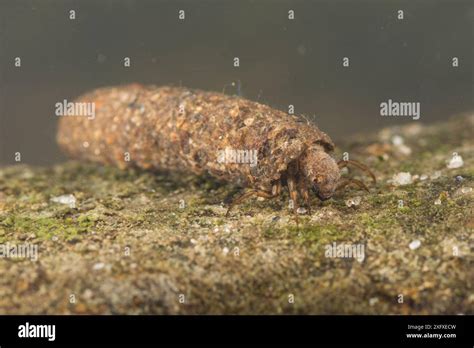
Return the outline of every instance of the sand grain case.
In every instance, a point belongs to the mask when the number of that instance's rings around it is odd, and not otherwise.
[[[281,179],[288,169],[289,164],[302,157],[306,149],[314,145],[322,146],[327,151],[331,151],[334,146],[330,138],[315,126],[297,117],[239,97],[177,87],[161,87],[133,85],[97,89],[78,98],[76,102],[95,103],[95,117],[60,117],[57,139],[60,146],[69,156],[78,159],[116,165],[120,167],[135,166],[145,169],[201,174],[207,172],[216,178],[261,190],[270,191],[273,184]],[[226,150],[237,151],[252,151],[257,154],[257,164],[241,163],[230,163],[218,158]]]

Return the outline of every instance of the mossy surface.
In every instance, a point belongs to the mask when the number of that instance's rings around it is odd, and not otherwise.
[[[459,116],[440,124],[424,126],[420,123],[338,141],[337,159],[347,150],[352,158],[365,163],[374,170],[379,182],[368,193],[350,187],[324,202],[312,199],[312,213],[295,217],[288,208],[288,196],[285,192],[280,199],[270,201],[250,200],[237,207],[227,219],[225,203],[236,189],[231,183],[223,184],[205,177],[126,170],[92,164],[70,162],[46,168],[19,165],[0,168],[0,244],[38,246],[38,260],[7,257],[0,258],[0,314],[73,313],[106,314],[112,313],[235,314],[474,314],[473,228],[474,120],[473,116]],[[328,247],[334,245],[364,246],[364,258],[328,256]],[[401,172],[418,175],[410,185],[397,186],[391,181],[393,175]],[[76,200],[75,207],[54,202],[51,198],[72,194]],[[446,164],[455,152],[462,156],[464,165],[450,170]],[[411,153],[392,144],[393,136],[401,136]],[[346,201],[357,196],[361,198],[359,205],[348,207]],[[370,183],[363,173],[351,170],[350,175]]]

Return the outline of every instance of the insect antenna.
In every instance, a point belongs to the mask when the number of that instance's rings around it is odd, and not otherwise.
[[[350,165],[352,165],[364,171],[370,175],[373,180],[374,184],[376,183],[376,178],[372,171],[366,166],[363,164],[359,162],[352,160],[341,160],[337,163],[340,169],[341,169]]]

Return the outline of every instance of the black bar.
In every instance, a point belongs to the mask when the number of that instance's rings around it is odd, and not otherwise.
[[[292,344],[313,343],[336,344],[385,344],[398,345],[403,344],[431,346],[439,345],[472,347],[474,340],[474,323],[473,316],[0,316],[0,344],[2,348],[14,345],[32,345],[45,344],[49,345],[66,344],[144,344],[148,343],[169,344],[191,344],[253,343],[262,344],[269,343]],[[19,338],[19,326],[28,323],[32,325],[55,325],[55,339],[51,342],[46,338]],[[407,338],[407,334],[455,334],[456,337],[429,338]],[[436,325],[452,325],[438,327]]]

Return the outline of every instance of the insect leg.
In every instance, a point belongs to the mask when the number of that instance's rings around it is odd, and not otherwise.
[[[341,169],[350,165],[352,165],[364,171],[370,175],[374,182],[375,184],[376,182],[376,178],[372,171],[366,166],[363,164],[359,162],[352,160],[340,160],[337,164]]]
[[[307,189],[308,188],[303,187],[301,188],[300,189],[300,193],[303,198],[304,201],[308,209],[309,214],[311,215],[311,206],[309,197],[309,193]]]
[[[228,209],[226,213],[226,217],[228,217],[232,208],[255,194],[255,190],[248,190],[246,191],[245,191],[233,200],[230,204]]]
[[[293,208],[295,215],[297,211],[297,206],[298,202],[297,201],[298,197],[298,193],[296,187],[295,179],[292,177],[288,177],[287,181],[288,191],[289,189],[290,198],[293,202]]]
[[[261,197],[269,199],[277,197],[279,195],[281,186],[275,185],[272,188],[272,192],[269,192],[262,190],[251,189],[244,192],[231,202],[228,209],[226,213],[226,217],[228,217],[232,208],[237,205],[254,195],[258,197]]]
[[[287,179],[287,186],[289,191],[290,197],[290,198],[293,202],[293,211],[297,229],[299,229],[299,218],[297,212],[298,206],[297,208],[298,194],[296,187],[296,183],[294,177],[290,176]]]
[[[368,192],[370,192],[366,185],[362,182],[360,180],[354,179],[345,179],[341,181],[340,181],[336,189],[337,190],[339,190],[351,184],[354,184]]]

